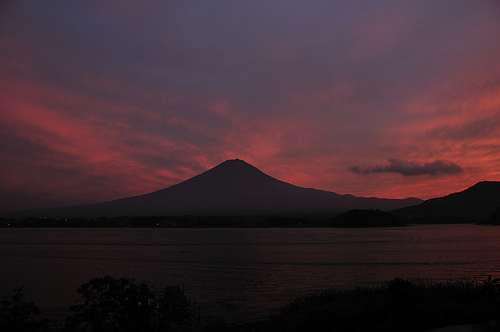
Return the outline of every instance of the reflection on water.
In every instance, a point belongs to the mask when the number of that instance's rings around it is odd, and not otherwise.
[[[487,275],[499,276],[500,244],[500,227],[468,225],[425,225],[399,228],[332,229],[328,228],[296,229],[21,229],[0,229],[0,296],[10,295],[15,287],[24,286],[27,299],[34,301],[46,312],[64,312],[77,298],[76,288],[91,278],[107,275],[132,277],[139,281],[145,280],[156,289],[171,285],[184,284],[187,296],[195,298],[205,313],[226,315],[230,318],[239,319],[261,317],[288,299],[320,288],[377,285],[391,278],[427,278],[435,280],[455,279],[463,277],[483,278]]]

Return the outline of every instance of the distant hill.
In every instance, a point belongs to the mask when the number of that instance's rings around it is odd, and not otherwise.
[[[178,184],[152,193],[96,204],[49,209],[41,209],[25,211],[0,212],[0,217],[46,217],[58,218],[81,217],[102,217],[146,215],[168,215],[172,216],[189,215],[263,215],[336,214],[353,209],[378,209],[387,211],[418,204],[422,201],[415,198],[399,199],[362,198],[349,195],[342,195],[332,192],[300,187],[278,180],[264,173],[255,167],[239,159],[226,161],[203,173]]]
[[[494,181],[484,181],[476,184],[468,189],[442,197],[427,200],[416,206],[405,207],[391,212],[393,214],[409,221],[417,223],[421,222],[425,223],[429,222],[434,223],[451,222],[477,222],[489,218],[492,214],[500,205],[500,182]]]

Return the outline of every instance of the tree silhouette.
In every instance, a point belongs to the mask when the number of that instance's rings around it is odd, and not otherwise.
[[[14,290],[14,295],[8,299],[0,301],[0,331],[41,331],[50,322],[46,320],[39,321],[35,319],[40,315],[41,311],[33,302],[27,302],[23,299],[25,295],[22,287]]]
[[[67,319],[67,327],[71,330],[81,330],[102,331],[146,331],[150,330],[151,313],[153,312],[153,306],[149,303],[153,295],[145,283],[135,283],[133,278],[120,278],[116,279],[110,276],[106,276],[102,278],[94,278],[79,287],[77,291],[81,296],[83,303],[77,304],[70,307],[70,311],[75,313]]]

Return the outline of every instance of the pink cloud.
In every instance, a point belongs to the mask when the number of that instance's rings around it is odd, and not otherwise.
[[[498,33],[498,6],[488,3],[455,2],[451,3],[369,2],[306,4],[278,2],[274,3],[181,4],[147,2],[138,9],[130,1],[88,5],[67,3],[61,6],[7,2],[0,18],[0,42],[6,46],[0,53],[0,113],[1,155],[2,190],[20,199],[23,192],[36,204],[51,204],[39,198],[44,195],[64,204],[105,200],[149,192],[180,182],[230,158],[242,158],[278,178],[299,185],[365,196],[397,197],[414,196],[425,198],[462,189],[480,180],[500,180],[499,135],[500,105],[498,43],[493,43]],[[443,177],[405,177],[389,172],[379,172],[363,177],[348,171],[351,165],[391,167],[388,158],[415,162],[422,167],[437,160],[452,161],[464,171]]]

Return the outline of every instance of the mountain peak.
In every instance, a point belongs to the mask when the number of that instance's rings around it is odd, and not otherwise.
[[[233,176],[242,177],[254,176],[258,175],[260,176],[264,175],[267,176],[267,175],[254,166],[240,159],[229,159],[202,174],[213,174],[218,173],[222,176],[227,177],[235,177]]]
[[[234,159],[229,159],[223,162],[217,166],[216,167],[224,165],[230,166],[228,165],[234,166],[238,165],[239,166],[248,166],[255,167],[253,166],[241,159],[236,158]]]
[[[229,162],[241,162],[246,163],[244,160],[237,158],[233,159],[229,159],[224,162],[224,163]]]
[[[486,190],[500,187],[500,182],[496,181],[483,181],[476,183],[476,184],[469,188],[467,189],[475,189]]]
[[[235,158],[237,159],[229,159],[223,162],[217,166],[216,167],[224,165],[227,166],[237,167],[235,166],[244,167],[249,167],[256,168],[256,167],[252,165],[241,159]]]

